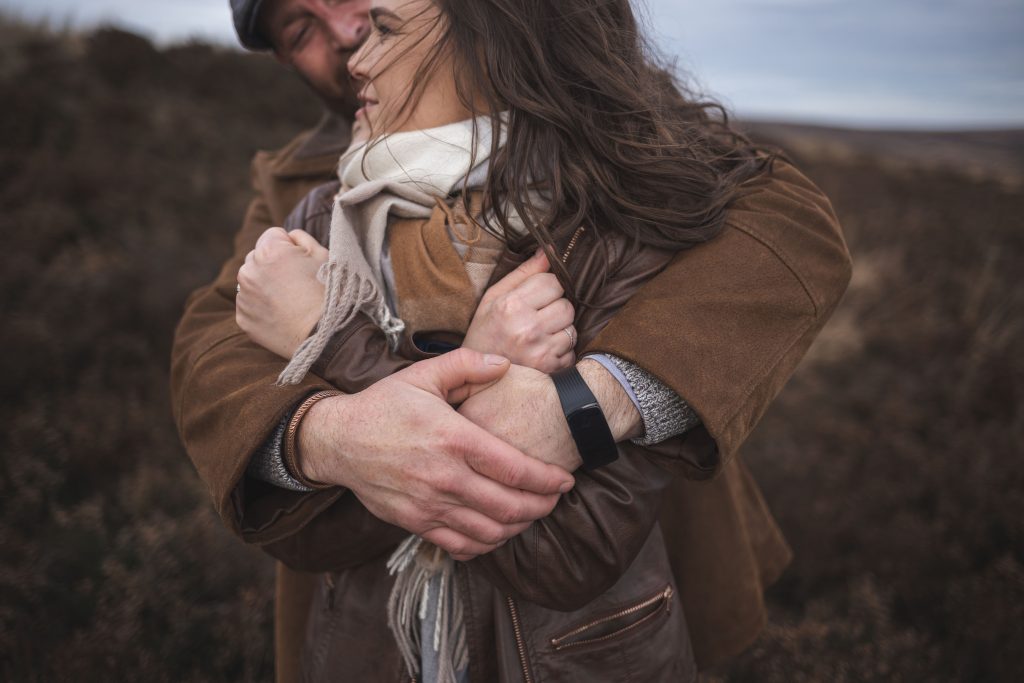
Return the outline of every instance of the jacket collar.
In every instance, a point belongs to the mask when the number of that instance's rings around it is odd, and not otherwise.
[[[340,156],[347,148],[351,139],[351,120],[327,111],[313,129],[298,138],[277,154],[271,164],[270,172],[277,178],[291,178],[311,176],[328,176],[334,173]]]

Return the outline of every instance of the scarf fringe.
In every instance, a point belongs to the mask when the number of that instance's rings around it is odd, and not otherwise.
[[[325,285],[325,299],[317,331],[299,346],[288,364],[277,379],[277,386],[293,385],[301,382],[335,333],[349,323],[359,311],[369,307],[368,313],[374,321],[385,333],[392,351],[396,350],[405,327],[404,322],[391,314],[376,284],[370,279],[362,276],[347,264],[340,263],[334,259],[322,264],[317,278]]]
[[[468,649],[464,624],[464,612],[462,602],[454,584],[455,562],[447,553],[417,536],[410,536],[393,553],[387,564],[388,572],[397,577],[388,601],[388,622],[411,676],[418,678],[421,672],[422,649],[424,645],[421,641],[421,623],[427,616],[432,584],[437,577],[437,606],[432,647],[438,658],[438,683],[457,683],[457,672],[468,667]]]

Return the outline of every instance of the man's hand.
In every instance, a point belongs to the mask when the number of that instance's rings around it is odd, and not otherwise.
[[[302,473],[314,480],[342,486],[351,490],[376,517],[424,537],[462,560],[487,553],[528,527],[530,523],[551,513],[560,493],[570,490],[574,479],[562,469],[535,460],[457,414],[449,404],[462,402],[500,379],[511,366],[507,359],[463,349],[410,366],[359,393],[318,401],[303,420],[298,434]]]
[[[554,384],[547,374],[525,367],[513,366],[501,379],[488,388],[476,393],[460,407],[459,412],[477,425],[536,459],[555,465],[571,473],[583,463],[568,427]],[[638,411],[621,385],[605,368],[595,361],[584,359],[577,366],[584,380],[598,400],[616,442],[636,437],[642,430],[642,421]]]
[[[463,342],[464,347],[505,356],[515,364],[534,368],[548,373],[571,366],[575,361],[574,347],[576,334],[573,324],[575,312],[572,304],[564,296],[564,291],[554,274],[550,273],[548,259],[539,249],[536,254],[487,290],[482,298]]]
[[[280,228],[270,228],[261,235],[254,248],[247,256],[238,273],[239,290],[236,299],[236,320],[240,328],[249,334],[253,341],[286,359],[291,358],[295,350],[308,336],[320,317],[324,295],[324,285],[317,280],[317,271],[328,258],[328,251],[306,232],[297,229],[289,233]]]

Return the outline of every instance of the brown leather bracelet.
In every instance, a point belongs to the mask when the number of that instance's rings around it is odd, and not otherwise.
[[[305,399],[294,412],[292,417],[288,424],[284,437],[283,452],[284,463],[289,472],[298,482],[307,487],[316,490],[325,490],[333,487],[332,485],[314,481],[304,476],[298,464],[298,450],[297,439],[298,431],[301,421],[312,407],[321,400],[328,398],[342,395],[342,393],[334,390],[327,390],[314,393]]]

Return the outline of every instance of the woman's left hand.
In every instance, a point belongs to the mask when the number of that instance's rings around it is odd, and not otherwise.
[[[569,367],[575,363],[576,330],[573,324],[575,310],[555,275],[549,272],[549,263],[545,254],[539,249],[533,256],[487,290],[482,297],[463,342],[463,346],[482,352],[498,354],[510,359],[514,364],[549,373]]]
[[[306,232],[299,230],[287,232],[281,228],[271,228],[263,233],[239,270],[237,279],[239,287],[236,298],[236,322],[257,343],[284,358],[291,358],[295,350],[308,336],[320,317],[324,296],[324,286],[317,278],[318,269],[328,258],[328,251]]]

